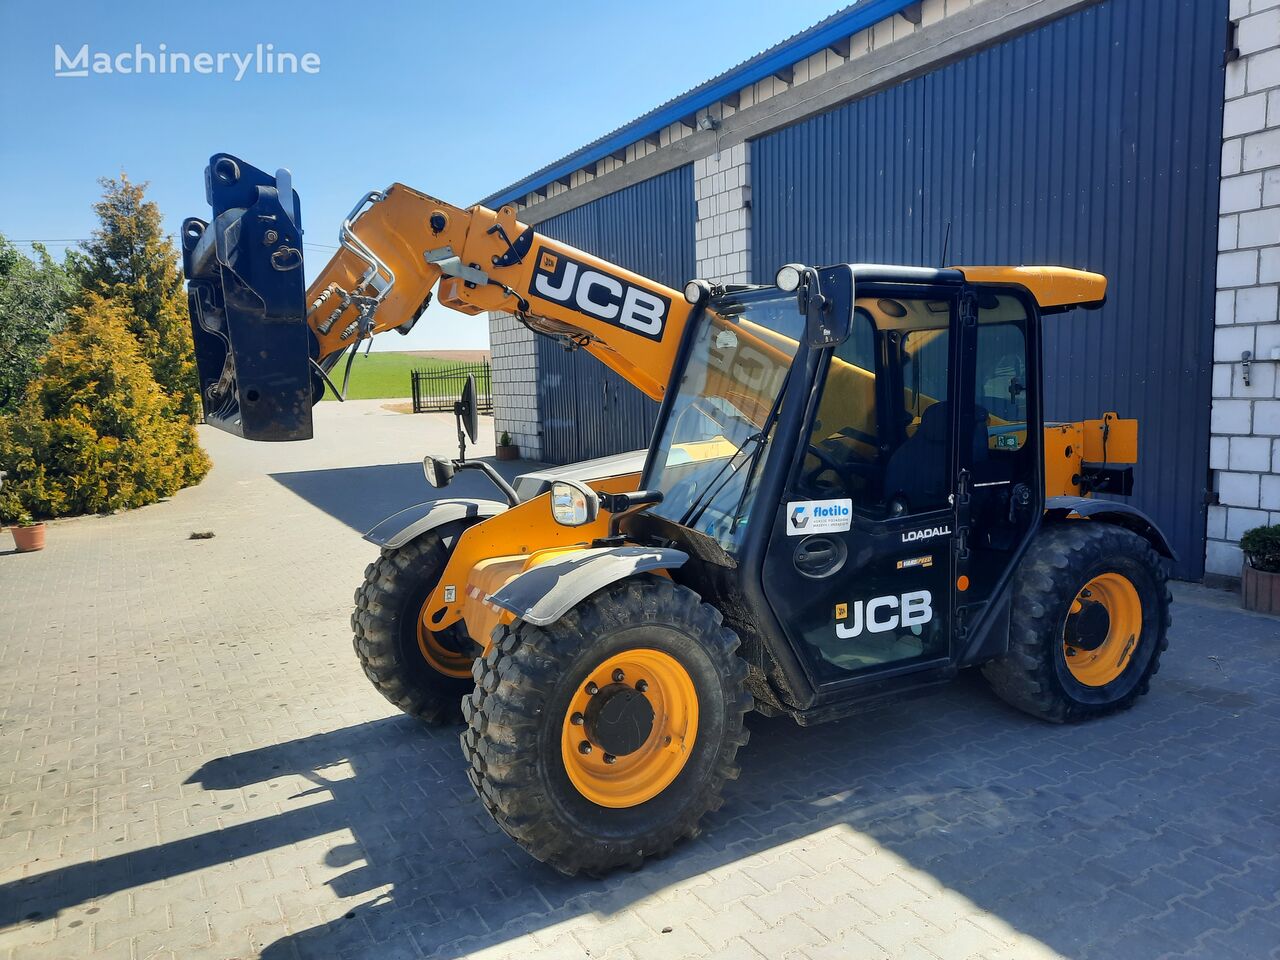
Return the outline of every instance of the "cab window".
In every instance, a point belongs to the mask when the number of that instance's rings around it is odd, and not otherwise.
[[[951,417],[949,404],[951,300],[917,296],[878,296],[857,298],[850,337],[831,356],[801,469],[799,488],[813,498],[849,498],[858,514],[876,519],[945,509],[951,489],[950,464]]]
[[[1022,302],[1012,295],[985,294],[979,299],[976,344],[975,404],[987,414],[990,451],[1018,451],[1025,445],[1027,437],[1027,372],[1026,311]]]

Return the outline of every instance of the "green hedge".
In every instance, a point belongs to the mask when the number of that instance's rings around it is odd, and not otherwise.
[[[38,520],[148,505],[202,479],[211,463],[199,446],[193,425],[175,409],[175,403],[158,387],[130,329],[135,323],[129,303],[87,292],[81,305],[73,310],[67,328],[56,336],[14,414],[0,418],[0,467],[9,473],[0,492],[0,520],[15,521],[28,514]]]

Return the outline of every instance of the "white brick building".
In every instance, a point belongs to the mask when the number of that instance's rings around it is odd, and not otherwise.
[[[1237,543],[1244,531],[1254,526],[1280,522],[1280,266],[1280,0],[1231,0],[1230,11],[1238,56],[1226,65],[1219,219],[1210,466],[1214,473],[1217,503],[1209,507],[1207,522],[1206,575],[1230,578],[1239,576],[1242,557]]]

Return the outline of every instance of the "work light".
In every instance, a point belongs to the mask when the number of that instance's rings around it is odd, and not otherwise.
[[[687,302],[696,305],[708,296],[710,292],[710,285],[707,281],[699,279],[695,279],[689,281],[684,288],[684,295]]]
[[[576,481],[563,480],[554,482],[551,489],[551,505],[553,517],[558,524],[571,527],[584,525],[596,519],[599,508],[598,496],[588,487]]]
[[[785,292],[793,292],[799,288],[802,277],[803,266],[799,264],[785,264],[778,270],[775,280],[776,287]]]

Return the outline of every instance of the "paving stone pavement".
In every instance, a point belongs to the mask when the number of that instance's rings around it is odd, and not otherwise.
[[[362,677],[352,654],[347,620],[352,594],[374,552],[357,531],[426,494],[417,458],[453,449],[449,417],[391,415],[375,402],[320,407],[315,442],[255,445],[208,430],[202,434],[217,466],[203,485],[142,511],[52,524],[43,554],[0,553],[0,958],[462,958],[936,958],[1234,958],[1280,956],[1280,621],[1244,614],[1219,594],[1179,590],[1171,648],[1151,694],[1130,713],[1081,727],[1049,727],[1002,706],[972,677],[941,694],[810,730],[755,716],[740,778],[702,837],[640,871],[598,881],[563,879],[529,859],[490,823],[464,777],[455,730],[427,730],[393,712]]]

